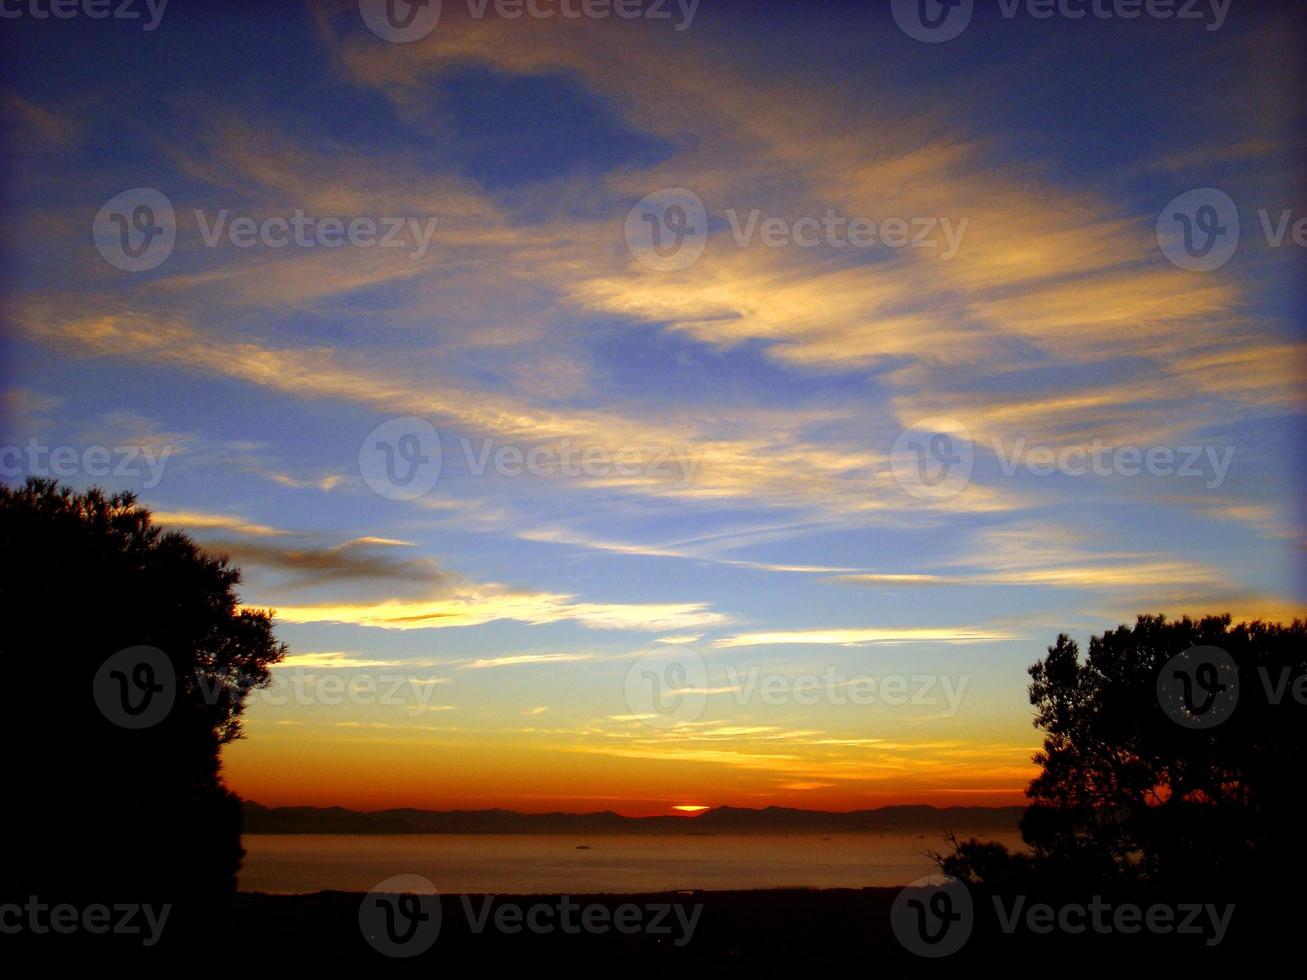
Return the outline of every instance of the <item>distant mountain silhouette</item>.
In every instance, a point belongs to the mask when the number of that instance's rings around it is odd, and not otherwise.
[[[245,833],[282,834],[307,833],[365,834],[451,833],[643,833],[883,832],[1016,831],[1024,807],[958,807],[938,808],[926,805],[907,805],[843,812],[814,811],[773,806],[761,809],[718,807],[694,817],[663,816],[627,817],[608,811],[578,814],[564,813],[527,814],[503,809],[433,811],[405,808],[363,813],[343,808],[290,807],[268,808],[248,800],[243,804]]]

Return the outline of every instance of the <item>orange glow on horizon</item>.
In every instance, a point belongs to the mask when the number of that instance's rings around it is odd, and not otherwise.
[[[726,767],[617,759],[517,745],[460,745],[457,751],[431,756],[427,747],[402,742],[387,744],[383,756],[376,744],[335,743],[328,754],[310,739],[284,739],[261,734],[224,749],[224,774],[228,785],[244,799],[270,807],[292,806],[341,807],[364,812],[407,807],[436,811],[502,808],[524,813],[611,811],[631,818],[675,814],[690,819],[719,806],[758,809],[770,806],[838,812],[920,803],[937,807],[1025,805],[1025,788],[1037,770],[1026,761],[1018,767],[1004,759],[970,770],[960,767],[928,777],[901,774],[872,781],[827,782],[779,780],[770,774]],[[683,804],[686,799],[709,799],[708,804]],[[566,790],[560,790],[559,775],[566,771]]]

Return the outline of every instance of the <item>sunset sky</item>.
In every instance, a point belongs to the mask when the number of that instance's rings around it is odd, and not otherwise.
[[[1289,619],[1307,609],[1303,559],[1304,266],[1302,54],[1269,5],[1239,4],[1208,20],[1034,17],[979,0],[963,33],[941,44],[914,40],[881,3],[670,3],[669,18],[476,17],[449,0],[424,38],[397,44],[370,30],[357,4],[174,4],[150,31],[139,21],[20,18],[0,23],[4,177],[0,443],[7,482],[51,469],[25,447],[73,447],[65,484],[122,489],[244,570],[243,601],[273,610],[290,656],[246,714],[247,739],[223,752],[229,785],[264,805],[475,807],[669,813],[675,805],[854,807],[1018,803],[1034,768],[1026,669],[1062,631],[1082,640],[1146,611]],[[1230,195],[1242,233],[1232,258],[1208,272],[1180,268],[1159,229],[1180,194],[1208,187]],[[314,222],[399,219],[396,247],[283,237],[297,212]],[[111,261],[113,217],[176,234],[157,266],[132,272]],[[972,464],[969,481],[915,484],[916,448]],[[679,690],[668,713],[641,710],[647,668]],[[857,704],[840,694],[869,680],[905,684],[907,695]],[[176,216],[112,204],[140,187],[162,195]],[[1040,475],[1044,457],[1076,462],[1097,449],[1105,469]],[[427,455],[417,484],[386,484],[383,452],[403,466]],[[162,470],[114,473],[126,447],[145,447]],[[652,227],[692,249],[667,258],[641,243]],[[242,245],[235,218],[278,233]],[[848,240],[854,219],[875,222],[875,244]],[[98,474],[90,448],[104,446],[115,465]],[[920,241],[892,244],[894,218]]]

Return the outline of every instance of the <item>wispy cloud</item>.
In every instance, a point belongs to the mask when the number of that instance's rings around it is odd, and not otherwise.
[[[913,627],[897,628],[870,627],[866,628],[840,628],[760,631],[737,634],[715,640],[713,646],[722,648],[790,644],[838,645],[842,646],[891,645],[914,643],[967,644],[990,642],[1012,638],[1012,633],[1000,630],[980,628]]]
[[[573,595],[537,592],[520,592],[492,586],[457,586],[449,595],[425,600],[390,599],[374,603],[328,603],[306,606],[278,606],[277,618],[288,623],[344,623],[396,630],[409,630],[474,626],[505,619],[535,624],[575,621],[589,628],[651,632],[719,625],[729,622],[728,616],[710,610],[705,603],[602,603],[578,601]]]
[[[220,530],[258,537],[274,537],[287,535],[293,532],[235,516],[195,511],[173,510],[153,510],[152,515],[156,522],[166,525],[177,525],[185,529]]]

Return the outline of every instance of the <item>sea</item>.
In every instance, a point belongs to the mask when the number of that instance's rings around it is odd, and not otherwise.
[[[948,849],[939,833],[860,833],[690,834],[614,834],[244,835],[246,854],[238,881],[241,891],[277,894],[304,894],[327,890],[365,892],[394,875],[418,875],[431,882],[433,891],[448,894],[625,894],[674,891],[900,886],[939,870],[930,854]],[[1018,833],[984,832],[981,836],[1019,850],[1022,846]]]

